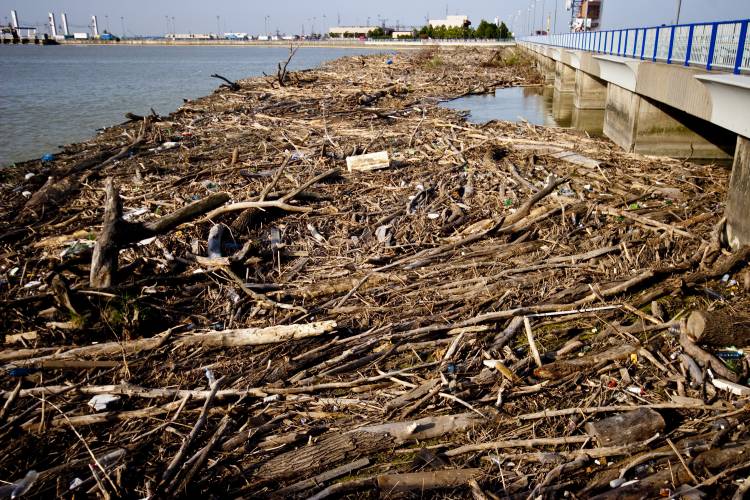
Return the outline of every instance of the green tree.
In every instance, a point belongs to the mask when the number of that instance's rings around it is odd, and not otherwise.
[[[512,37],[508,28],[504,22],[501,22],[501,24],[498,30],[498,37],[502,39],[508,39]]]
[[[385,36],[385,32],[382,27],[377,27],[377,28],[368,32],[367,35],[368,38],[384,38]]]
[[[483,39],[495,39],[499,37],[499,32],[498,28],[494,23],[490,23],[484,20],[482,20],[476,30],[476,38]]]

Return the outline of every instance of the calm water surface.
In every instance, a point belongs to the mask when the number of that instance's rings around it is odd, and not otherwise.
[[[499,89],[493,94],[469,96],[441,104],[446,108],[469,111],[468,120],[475,123],[485,123],[492,120],[501,120],[514,121],[525,120],[534,125],[563,127],[584,130],[593,135],[602,135],[604,110],[580,110],[574,107],[572,93],[556,94],[552,86],[535,86]]]
[[[100,128],[124,121],[124,113],[146,114],[152,107],[158,114],[168,114],[181,106],[183,98],[197,98],[211,93],[221,82],[209,76],[215,72],[233,80],[275,72],[277,63],[287,58],[289,49],[280,47],[118,46],[23,46],[0,45],[0,165],[40,157],[46,152],[57,152],[57,146],[90,138]],[[360,53],[374,53],[383,51],[360,49],[302,48],[289,66],[294,69],[312,68],[328,60]]]

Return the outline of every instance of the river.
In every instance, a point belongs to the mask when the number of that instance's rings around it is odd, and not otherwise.
[[[278,62],[287,59],[289,49],[276,47],[132,46],[22,46],[0,45],[0,73],[2,80],[0,87],[0,166],[57,152],[58,146],[90,138],[98,129],[124,121],[124,113],[146,114],[152,107],[158,114],[167,114],[177,109],[183,102],[183,98],[192,99],[209,94],[223,82],[209,77],[215,72],[233,80],[275,73]],[[384,52],[371,49],[300,48],[290,66],[291,70],[315,67],[325,61],[351,55]]]

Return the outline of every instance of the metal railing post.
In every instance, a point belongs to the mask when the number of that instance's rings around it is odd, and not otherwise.
[[[693,42],[694,30],[695,25],[691,24],[689,28],[688,40],[687,45],[686,53],[686,57],[684,65],[686,66],[690,66],[690,62]]]
[[[671,64],[672,60],[672,56],[673,52],[675,35],[676,27],[672,25],[670,36],[669,49],[668,51],[667,64]]]
[[[643,28],[643,37],[641,49],[641,54],[640,56],[641,60],[645,60],[645,46],[647,35],[647,28]]]
[[[621,55],[626,56],[627,54],[628,43],[629,35],[629,29],[626,29],[625,32],[625,37],[623,49]]]
[[[709,48],[706,68],[709,72],[712,69],[713,55],[714,57],[716,39],[718,30],[718,23],[713,23]]]
[[[658,27],[657,26],[656,30],[654,46],[653,57],[653,62],[656,62],[657,58],[658,45],[660,32],[660,28]]]
[[[733,73],[739,75],[741,71],[746,43],[748,28],[748,22],[750,21],[746,20],[742,22],[740,30],[740,37],[738,45],[736,58]]]

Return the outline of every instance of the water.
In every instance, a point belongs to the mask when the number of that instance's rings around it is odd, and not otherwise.
[[[0,46],[0,165],[40,157],[45,153],[57,151],[57,146],[91,138],[99,128],[123,122],[125,113],[147,114],[152,107],[158,114],[167,114],[177,109],[185,98],[192,99],[209,94],[223,82],[209,77],[215,72],[232,80],[275,73],[277,63],[288,58],[288,49],[279,47],[127,46]],[[311,68],[331,59],[362,53],[375,53],[383,51],[360,49],[301,48],[289,66],[293,69]]]
[[[469,111],[468,120],[474,123],[484,123],[494,120],[518,121],[525,120],[535,125],[573,128],[586,131],[593,135],[601,136],[604,118],[604,110],[580,110],[574,107],[574,94],[556,92],[552,86],[535,86],[499,89],[493,94],[467,96],[459,99],[441,104],[445,108]]]

